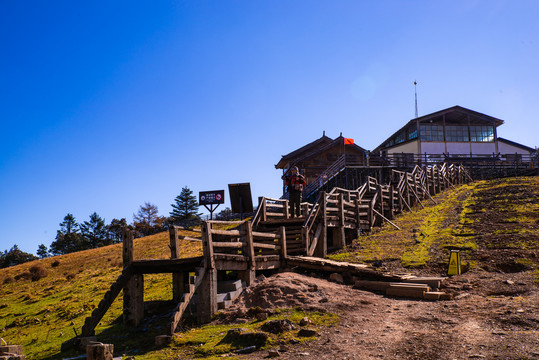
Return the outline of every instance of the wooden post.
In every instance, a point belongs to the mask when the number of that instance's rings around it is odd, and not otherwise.
[[[326,193],[324,190],[321,194],[321,201],[322,223],[322,227],[320,237],[318,240],[314,254],[319,257],[325,257],[327,254],[327,198]]]
[[[124,229],[123,232],[122,236],[123,250],[123,266],[124,268],[130,264],[133,260],[134,256],[133,251],[133,242],[134,236],[132,231],[128,229]]]
[[[143,292],[144,288],[143,283],[143,274],[131,275],[123,290],[123,323],[130,326],[138,326],[144,317]],[[133,250],[133,238],[134,240],[133,232],[127,229],[124,229],[123,236],[123,262],[124,268],[132,263],[134,257]]]
[[[243,271],[238,271],[238,276],[249,286],[254,282],[256,275],[256,262],[254,248],[252,230],[252,226],[251,222],[247,221],[241,225],[240,230],[242,234],[242,239],[243,244],[244,254],[247,258],[248,264],[247,270]]]
[[[262,219],[264,222],[267,221],[267,204],[265,198],[263,198],[262,207]]]
[[[359,237],[361,233],[361,228],[360,230],[361,225],[360,216],[360,202],[359,198],[356,197],[354,201],[355,206],[355,210],[356,228],[356,237]]]
[[[143,293],[144,289],[143,274],[135,274],[131,276],[123,290],[123,321],[126,326],[138,326],[144,318],[144,310]]]
[[[211,229],[211,224],[206,221],[203,221],[201,226],[202,230],[202,236],[205,270],[200,284],[197,289],[197,297],[198,301],[197,306],[197,317],[200,324],[210,322],[212,317],[217,311],[217,272],[213,255],[213,249]]]
[[[393,185],[390,185],[389,188],[390,195],[389,204],[390,209],[389,210],[388,217],[391,221],[392,220],[394,219],[395,207],[395,198],[394,193],[395,191]]]
[[[338,249],[342,249],[346,248],[345,229],[345,224],[344,201],[344,194],[339,192],[338,197],[339,219],[339,225],[336,236],[338,240],[336,244],[334,244],[338,246]]]
[[[173,300],[178,303],[181,299],[185,290],[185,287],[188,283],[185,282],[186,276],[183,272],[177,273],[172,273]],[[180,253],[178,235],[178,230],[176,226],[172,226],[169,228],[171,259],[177,259],[180,257]]]
[[[86,356],[87,360],[113,360],[114,345],[112,344],[93,343],[86,347]]]
[[[284,217],[285,219],[289,219],[290,218],[289,205],[289,200],[284,200],[284,204],[283,211]]]
[[[286,228],[282,225],[279,229],[280,238],[279,241],[281,249],[280,252],[281,262],[286,262],[287,254],[286,234]]]

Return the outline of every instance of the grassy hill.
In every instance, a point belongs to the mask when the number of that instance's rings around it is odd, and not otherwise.
[[[458,248],[462,250],[464,261],[470,272],[495,273],[532,272],[539,278],[539,177],[521,177],[476,182],[458,187],[440,194],[430,201],[399,217],[394,222],[403,229],[399,231],[386,226],[358,239],[345,251],[329,256],[335,259],[369,263],[384,270],[422,274],[441,275],[446,272],[449,249]],[[28,359],[59,359],[76,353],[59,354],[61,344],[79,333],[85,319],[97,305],[105,293],[121,272],[122,245],[122,244],[44,259],[0,270],[0,336],[9,343],[23,345]],[[99,338],[114,343],[119,352],[134,353],[138,349],[146,354],[137,358],[155,358],[172,356],[169,349],[157,350],[152,347],[154,336],[164,332],[162,328],[163,317],[158,306],[148,308],[146,325],[137,329],[125,329],[121,322],[122,300],[120,295],[96,329]],[[135,259],[161,259],[170,257],[168,232],[135,240]],[[145,275],[145,301],[159,304],[171,299],[171,275]],[[201,255],[201,243],[184,241],[181,247],[182,258]],[[181,235],[194,236],[189,231]]]
[[[105,293],[121,272],[122,264],[122,245],[118,244],[105,247],[39,260],[0,270],[0,336],[11,344],[22,344],[28,359],[62,358],[58,355],[61,343],[80,333],[85,318],[90,315]],[[168,231],[158,234],[134,240],[134,259],[162,259],[170,257]],[[145,275],[145,301],[170,300],[172,291],[169,274]],[[122,299],[120,294],[97,328],[96,333],[106,333],[108,337],[121,339],[125,332],[119,318],[122,312]],[[202,252],[200,243],[184,241],[181,247],[181,257],[199,256]],[[42,278],[32,282],[32,274],[41,274]],[[182,235],[194,236],[194,233],[182,232]],[[130,347],[130,341],[125,341],[125,347]],[[153,335],[147,334],[147,338],[153,339]],[[139,339],[133,335],[132,340]]]

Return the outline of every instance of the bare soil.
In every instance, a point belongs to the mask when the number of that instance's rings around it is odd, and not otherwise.
[[[303,359],[307,358],[334,359],[466,359],[474,358],[495,359],[539,359],[539,293],[530,274],[502,274],[494,277],[489,273],[466,274],[447,279],[445,288],[457,294],[453,301],[429,301],[391,298],[381,295],[330,282],[326,280],[294,273],[283,273],[267,278],[242,296],[233,309],[228,310],[229,321],[246,316],[247,309],[257,306],[266,310],[285,307],[298,307],[305,310],[327,311],[338,314],[340,318],[338,325],[319,329],[317,340],[306,344],[288,345],[280,351],[280,359]],[[244,357],[254,359],[267,358],[268,351],[259,351]],[[495,291],[513,295],[488,295]]]
[[[384,295],[355,289],[351,286],[330,282],[325,279],[293,273],[283,273],[268,278],[248,290],[228,313],[231,320],[245,315],[248,309],[256,306],[269,310],[274,308],[291,307],[337,313],[341,319],[336,326],[322,327],[316,340],[305,344],[289,345],[278,356],[283,359],[491,359],[539,359],[539,288],[537,283],[539,275],[539,177],[496,180],[477,187],[471,196],[472,206],[465,215],[467,235],[478,247],[466,250],[466,256],[471,266],[467,273],[447,278],[441,290],[453,294],[455,299],[446,301],[429,301],[388,297]],[[447,269],[446,260],[441,254],[447,250],[432,247],[432,262],[421,268],[413,269],[403,268],[398,260],[383,261],[379,266],[380,270],[396,272],[412,272],[417,275],[441,276]],[[448,218],[448,222],[458,222],[462,210],[459,204]],[[261,359],[268,356],[268,351],[259,351],[244,357],[252,359]],[[462,201],[471,194],[463,194]]]

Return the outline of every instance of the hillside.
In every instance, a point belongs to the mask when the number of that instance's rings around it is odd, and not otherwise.
[[[449,279],[444,290],[455,294],[455,301],[436,302],[395,299],[327,282],[321,275],[311,274],[310,280],[291,274],[267,279],[260,285],[264,298],[247,294],[239,300],[236,311],[255,305],[266,307],[273,317],[287,317],[295,321],[302,316],[311,316],[320,336],[307,344],[287,345],[287,351],[281,353],[281,358],[305,358],[307,353],[320,358],[396,358],[403,359],[484,358],[523,359],[539,357],[539,287],[539,176],[473,182],[440,194],[430,201],[399,217],[394,221],[402,230],[398,231],[386,226],[358,239],[345,251],[329,256],[334,259],[362,262],[384,271],[440,276],[446,273],[449,249],[460,248],[467,273]],[[62,358],[58,353],[61,343],[73,337],[121,270],[121,244],[55,257],[0,270],[0,335],[10,343],[22,344],[29,359],[47,359]],[[124,329],[121,323],[121,297],[116,300],[96,331],[101,340],[114,343],[119,352],[134,355],[138,359],[171,358],[226,353],[228,348],[217,350],[228,330],[238,324],[225,325],[239,316],[232,311],[210,326],[186,332],[171,345],[161,350],[152,346],[154,336],[160,333],[160,310],[171,296],[170,275],[145,276],[145,300],[161,306],[149,306],[148,319],[140,329]],[[168,232],[135,240],[135,259],[169,257]],[[182,257],[200,254],[200,243],[183,242]],[[30,269],[37,266],[35,273],[46,272],[46,276],[36,281],[31,281]],[[268,351],[259,351],[248,358],[264,358]],[[279,309],[288,305],[297,308],[291,313]],[[257,322],[239,325],[248,328],[260,326]],[[279,299],[270,295],[276,293],[290,294]],[[273,346],[285,341],[277,339]]]

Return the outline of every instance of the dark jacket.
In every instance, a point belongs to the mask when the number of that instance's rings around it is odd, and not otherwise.
[[[291,174],[283,177],[285,181],[285,185],[287,186],[288,192],[296,191],[298,192],[302,192],[303,188],[306,183],[304,176],[298,173],[294,175]]]

